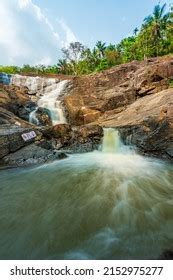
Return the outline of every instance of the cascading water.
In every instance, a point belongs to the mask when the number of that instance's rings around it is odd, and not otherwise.
[[[64,89],[68,81],[65,80],[58,83],[55,88],[49,91],[43,96],[38,100],[38,106],[43,108],[47,108],[50,112],[52,123],[54,125],[60,123],[66,123],[66,119],[64,115],[63,110],[61,106],[61,101],[56,99],[60,96],[60,95]]]
[[[105,129],[104,131],[104,135],[102,147],[102,151],[105,152],[113,153],[117,151],[118,151],[118,150],[120,146],[120,140],[118,136],[118,131],[108,128],[110,129]]]
[[[11,79],[11,84],[18,86],[22,87],[20,86],[27,87],[29,90],[29,94],[32,95],[36,95],[38,98],[37,105],[42,108],[46,108],[50,114],[51,120],[53,125],[60,123],[66,123],[66,119],[61,104],[61,99],[60,99],[64,93],[64,91],[69,81],[65,80],[64,81],[60,81],[56,79],[50,78],[30,77],[18,75],[13,75]],[[39,121],[37,118],[37,109],[39,108],[37,108],[31,112],[29,117],[29,121],[34,124],[39,125]]]
[[[0,258],[5,259],[157,259],[165,249],[173,248],[173,167],[163,162],[152,158],[145,158],[122,144],[116,131],[112,129],[105,129],[102,150],[89,153],[71,155],[67,159],[42,166],[25,170],[1,171],[0,176],[1,185],[0,208],[1,213],[0,218],[1,229],[0,234]]]
[[[35,125],[39,125],[39,120],[37,118],[36,114],[38,107],[35,107],[37,108],[33,110],[29,115],[29,122],[35,124]]]

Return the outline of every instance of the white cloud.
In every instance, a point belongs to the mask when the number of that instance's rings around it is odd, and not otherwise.
[[[40,65],[50,65],[52,61],[51,57],[49,56],[45,57],[44,57],[40,60],[36,62],[35,63],[35,64]]]
[[[19,53],[23,53],[23,55],[27,55],[28,51],[28,48],[23,41],[22,43],[18,34],[18,27],[14,24],[13,15],[11,11],[8,6],[8,1],[5,1],[7,2],[1,4],[0,15],[0,27],[1,25],[0,32],[0,50],[2,55],[3,53],[2,58],[4,57],[4,52],[8,54],[9,56],[9,60],[12,61],[14,57],[17,57]]]
[[[33,0],[4,0],[1,4],[0,13],[0,49],[1,57],[0,64],[13,64],[20,65],[25,63],[33,64],[37,64],[38,62],[42,64],[47,64],[56,63],[58,57],[58,53],[61,47],[68,44],[72,41],[76,41],[76,37],[64,21],[61,20],[59,23],[59,28],[57,33],[55,26],[48,18],[43,11],[38,5],[34,4]]]
[[[35,5],[31,0],[17,0],[20,8],[23,9],[30,9],[30,12],[31,10],[36,17],[37,17],[38,21],[45,23],[48,27],[52,33],[53,35],[56,39],[57,40],[59,40],[59,35],[58,33],[54,31],[54,27],[53,26],[49,20],[44,14],[39,6]]]
[[[24,8],[28,6],[31,2],[31,0],[18,0],[19,6],[20,8]]]
[[[65,47],[67,47],[71,42],[75,42],[78,41],[78,40],[75,35],[69,27],[65,22],[63,19],[61,19],[56,21],[60,22],[59,23],[61,27],[65,33],[66,37],[65,35],[65,39],[66,40],[62,41],[62,45]]]

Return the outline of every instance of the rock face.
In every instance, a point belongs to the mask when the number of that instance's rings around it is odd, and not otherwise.
[[[36,103],[31,101],[31,100],[28,94],[28,89],[25,87],[20,87],[22,88],[12,85],[4,85],[0,84],[0,108],[3,108],[13,113],[17,116],[27,121],[29,121],[29,116],[30,112],[34,110],[36,106]]]
[[[92,151],[97,148],[101,141],[103,134],[103,128],[98,125],[91,125],[73,126],[66,124],[61,124],[45,129],[45,128],[41,131],[46,138],[51,139],[53,138],[55,142],[54,143],[56,149],[60,149],[64,151],[77,153],[80,152],[88,152]]]
[[[16,115],[9,111],[1,107],[0,108],[0,125],[15,125],[17,126],[26,128],[26,127],[30,128],[34,126],[33,125],[16,116]]]
[[[141,62],[137,61],[117,66],[99,73],[80,77],[74,78],[69,93],[64,100],[65,105],[68,112],[68,117],[71,123],[79,125],[95,121],[106,112],[110,112],[113,110],[122,110],[137,99],[144,96],[156,93],[169,87],[169,79],[173,77],[173,57],[169,57],[150,59]]]
[[[101,73],[74,78],[72,87],[70,93],[66,96],[64,101],[68,112],[69,119],[71,123],[79,125],[87,123],[94,123],[104,127],[113,127],[118,128],[124,141],[127,143],[135,144],[143,153],[171,159],[173,158],[173,89],[170,85],[170,82],[173,78],[173,56],[150,59],[140,62],[135,61],[106,70]]]

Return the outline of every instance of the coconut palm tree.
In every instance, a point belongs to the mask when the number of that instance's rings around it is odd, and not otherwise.
[[[97,50],[98,48],[99,56],[103,58],[104,56],[104,55],[106,48],[106,43],[104,43],[101,41],[97,41],[96,46]]]
[[[139,30],[137,27],[136,27],[133,32],[134,35],[136,36]]]
[[[68,65],[66,60],[64,59],[59,59],[57,64],[57,68],[60,73],[65,74],[69,74],[67,73],[68,71]]]
[[[116,46],[110,43],[106,48],[108,50],[112,51],[116,50]]]
[[[166,28],[167,30],[168,23],[170,19],[170,13],[165,13],[166,6],[166,2],[163,6],[160,6],[160,4],[156,5],[154,8],[153,14],[151,15],[150,15],[144,19],[144,23],[142,27],[144,29],[148,28],[149,30],[150,28],[151,33],[150,35],[152,36],[156,54],[158,57],[159,51],[159,44],[162,39],[163,39]]]

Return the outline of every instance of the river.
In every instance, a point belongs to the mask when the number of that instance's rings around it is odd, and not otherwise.
[[[99,150],[90,153],[69,155],[67,159],[31,168],[6,170],[0,171],[0,259],[157,259],[165,249],[173,249],[173,168],[168,164],[159,160],[138,155],[132,147],[124,146],[119,139],[118,132],[109,128],[104,134],[103,143]]]

